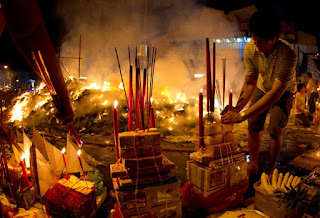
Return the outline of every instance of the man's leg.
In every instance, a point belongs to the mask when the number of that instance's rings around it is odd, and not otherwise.
[[[308,117],[303,113],[299,114],[298,115],[297,113],[296,118],[298,118],[298,120],[300,120],[302,126],[307,127],[311,126],[310,125],[310,121],[309,117],[310,117],[308,114]],[[311,116],[312,116],[310,113],[309,113]]]
[[[269,111],[269,109],[267,109],[267,110],[260,114],[254,116],[248,119],[248,145],[250,158],[249,169],[251,174],[257,174],[258,172],[258,159],[261,142],[261,137],[260,133],[264,128],[265,120],[267,115]],[[252,105],[264,96],[265,93],[260,90],[257,87],[251,99],[251,105]]]
[[[266,171],[270,174],[273,170],[280,154],[282,146],[282,129],[286,127],[292,106],[293,106],[293,97],[291,97],[291,93],[286,92],[275,105],[271,108],[270,113],[270,119],[269,123],[268,130],[270,137],[269,150],[268,163]]]
[[[272,173],[274,168],[275,168],[275,164],[277,161],[281,151],[282,145],[282,133],[278,135],[272,135],[270,134],[269,154],[268,157],[268,165],[266,170],[269,174]]]
[[[250,173],[254,174],[258,173],[258,159],[260,147],[261,141],[261,136],[260,131],[249,131],[248,138],[248,143],[250,159],[249,167]]]

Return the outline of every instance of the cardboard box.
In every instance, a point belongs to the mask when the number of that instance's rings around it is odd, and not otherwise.
[[[156,166],[154,165],[149,166],[144,168],[140,168],[139,170],[136,168],[130,168],[126,169],[124,164],[122,163],[110,164],[110,169],[111,177],[114,178],[120,177],[121,178],[128,176],[133,178],[147,176],[160,173],[171,172],[175,167],[174,163],[169,160],[164,156],[163,155],[162,163]]]
[[[218,191],[225,187],[229,187],[242,181],[247,178],[247,162],[242,158],[243,154],[237,157],[233,158],[233,160],[229,163],[225,161],[223,166],[222,162],[218,160],[214,167],[208,167],[194,161],[188,161],[187,164],[187,177],[191,184],[198,188],[197,190],[201,193],[206,197],[213,193]],[[217,164],[220,163],[220,166]]]
[[[230,142],[222,143],[210,145],[205,145],[205,148],[202,148],[196,147],[196,152],[191,153],[190,155],[190,159],[197,161],[204,164],[208,164],[209,161],[213,159],[221,158],[230,155],[236,154],[241,152],[241,150],[238,142],[232,141]]]
[[[237,164],[241,162],[245,162],[245,164],[247,164],[244,153],[240,153],[238,154],[233,154],[226,156],[223,158],[217,158],[209,161],[208,165],[207,166],[212,169],[214,169],[216,167],[227,165],[233,164]]]
[[[87,217],[95,210],[97,210],[96,199],[94,191],[94,188],[90,187],[92,186],[91,182],[87,182],[89,187],[90,188],[86,188],[85,181],[76,180],[70,181],[73,179],[66,180],[61,178],[53,187],[48,190],[42,198],[44,202],[46,210],[48,213],[58,217]]]
[[[147,147],[159,145],[161,141],[160,132],[156,131],[139,131],[135,132],[131,131],[132,132],[123,132],[119,133],[119,143],[120,149],[124,149],[137,148]]]
[[[210,136],[233,131],[233,125],[231,124],[212,123],[211,123],[209,124],[204,124],[204,136]]]
[[[174,172],[170,172],[158,173],[156,172],[151,175],[140,177],[133,177],[127,176],[127,178],[123,177],[118,179],[119,181],[119,187],[124,187],[140,185],[152,184],[156,183],[160,183],[163,181],[169,180],[170,179],[174,177]]]
[[[180,189],[181,183],[178,179],[174,178],[161,184],[155,185],[147,185],[142,187],[138,187],[120,188],[117,182],[117,179],[113,179],[113,186],[116,193],[117,200],[120,207],[121,212],[127,216],[136,215],[138,210],[142,212],[139,214],[150,212],[155,208],[158,208],[158,210],[165,208],[165,205],[180,203]]]
[[[137,210],[138,209],[125,210],[121,211],[124,218],[134,218],[149,217],[174,218],[172,217],[178,218],[182,217],[182,208],[181,201],[177,201],[177,202],[165,204],[151,208],[141,208]]]
[[[143,168],[153,166],[160,165],[162,164],[163,156],[164,155],[160,155],[156,156],[152,156],[139,158],[127,158],[122,160],[124,160],[124,164],[126,168],[138,168],[136,167]]]
[[[14,199],[13,199],[9,188],[10,187],[5,184],[3,184],[2,187],[2,191],[6,196],[10,203],[14,204],[17,203],[17,206],[25,208],[27,210],[31,208],[36,202],[37,199],[37,195],[35,190],[34,187],[27,188],[19,190],[13,190]]]
[[[119,153],[121,158],[133,158],[151,156],[155,156],[160,155],[162,150],[160,145],[153,145],[149,146],[145,146],[140,148],[127,148],[127,149],[119,147]]]
[[[18,190],[23,189],[23,190],[27,188],[28,186],[23,175],[22,169],[20,165],[17,165],[15,166],[9,163],[8,164],[8,175],[10,179],[11,184],[13,189]],[[27,168],[26,170],[28,178],[31,174],[31,173]]]
[[[199,165],[192,161],[188,161],[188,167],[189,181],[195,186],[206,191],[217,191],[229,185],[229,166],[218,167],[213,170],[212,169],[208,169],[204,166]]]
[[[36,203],[36,192],[30,180],[29,185],[28,184],[24,176],[23,177],[22,169],[20,165],[13,165],[10,163],[8,163],[8,176],[10,180],[10,183],[13,194],[13,197],[12,195],[9,188],[9,184],[4,175],[2,178],[2,189],[3,193],[7,196],[8,200],[12,203],[17,203],[19,207],[24,207],[22,208],[28,209],[33,206],[34,203]],[[30,176],[31,172],[27,170],[27,175]]]
[[[204,136],[204,142],[205,146],[209,145],[220,144],[218,143],[229,142],[234,141],[234,137],[232,132],[226,132],[224,133],[220,133],[216,135]]]
[[[281,198],[274,195],[269,194],[264,190],[260,187],[261,181],[257,181],[253,186],[255,190],[255,198],[254,209],[258,210],[273,218],[279,218],[286,217],[287,210],[285,204],[286,203],[282,200],[281,202]]]

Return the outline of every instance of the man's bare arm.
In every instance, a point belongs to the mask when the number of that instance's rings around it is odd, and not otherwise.
[[[257,79],[256,77],[246,75],[245,77],[245,81],[241,90],[239,98],[235,108],[232,111],[239,112],[244,108],[251,98],[256,87]]]
[[[260,99],[253,105],[250,107],[245,111],[247,118],[249,118],[253,116],[261,113],[270,107],[277,102],[286,90],[288,86],[281,83],[280,81],[276,80],[275,80],[272,86],[272,89],[269,91]]]

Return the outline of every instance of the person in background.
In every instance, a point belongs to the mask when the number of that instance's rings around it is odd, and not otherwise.
[[[308,101],[309,109],[309,113],[314,114],[315,112],[315,106],[317,99],[319,96],[317,90],[317,86],[315,81],[312,77],[312,74],[309,72],[308,71],[306,78],[307,76],[307,83],[306,88],[308,96],[309,96]]]
[[[227,107],[221,112],[221,119],[222,123],[239,123],[248,119],[248,143],[250,158],[249,169],[253,180],[258,174],[258,160],[261,141],[261,131],[263,130],[267,114],[270,114],[270,119],[268,129],[270,140],[269,144],[268,163],[267,167],[265,171],[270,174],[272,173],[281,151],[282,145],[282,129],[287,125],[294,98],[293,96],[296,88],[296,81],[295,70],[297,62],[297,54],[289,43],[279,38],[281,29],[280,20],[275,13],[268,11],[257,11],[250,19],[249,23],[250,31],[252,35],[251,41],[247,43],[244,49],[245,79],[236,107],[231,108],[229,112]],[[248,109],[241,111],[247,104],[251,98],[251,104]]]
[[[301,124],[302,126],[309,127],[311,124],[312,119],[313,121],[313,115],[306,110],[305,98],[306,96],[306,89],[305,85],[301,83],[297,85],[297,89],[298,91],[295,96],[295,101],[296,113],[295,111],[296,122]]]

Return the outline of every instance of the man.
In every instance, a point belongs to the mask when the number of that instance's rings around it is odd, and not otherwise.
[[[297,62],[297,55],[291,46],[286,42],[278,38],[281,28],[279,19],[274,14],[264,11],[258,11],[250,18],[249,25],[252,36],[251,41],[247,43],[244,49],[245,79],[236,107],[227,112],[224,110],[221,117],[222,123],[239,123],[248,119],[248,142],[250,158],[249,171],[254,174],[258,173],[258,158],[261,141],[261,137],[260,132],[263,130],[266,117],[269,112],[270,120],[268,130],[270,137],[269,151],[267,172],[272,172],[281,150],[282,142],[282,129],[286,126],[291,109],[293,105],[293,94],[295,90],[295,69]],[[251,98],[251,105],[247,110],[240,112],[246,105]]]
[[[306,127],[309,127],[311,123],[309,122],[313,120],[313,115],[306,110],[305,98],[306,94],[306,88],[304,84],[298,84],[297,87],[298,92],[296,93],[295,98],[295,103],[296,113],[295,111],[296,122],[298,122],[302,125]]]
[[[307,74],[307,84],[306,88],[308,96],[309,96],[308,101],[309,109],[309,113],[314,114],[315,112],[315,105],[316,101],[319,96],[318,97],[317,87],[315,81],[312,77],[312,75],[309,71]]]

